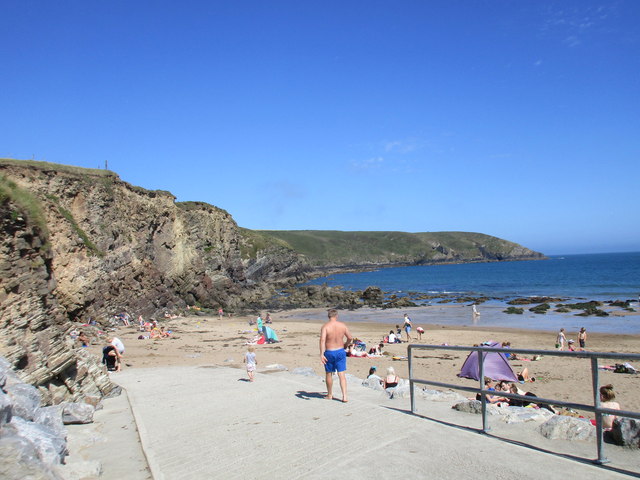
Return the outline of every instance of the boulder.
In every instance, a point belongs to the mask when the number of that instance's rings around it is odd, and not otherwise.
[[[11,423],[6,427],[11,435],[11,430],[16,435],[29,440],[33,445],[39,459],[46,465],[50,467],[62,463],[67,453],[66,440],[56,435],[56,432],[47,426],[27,421],[19,417],[13,417]]]
[[[466,400],[456,404],[451,408],[462,412],[467,413],[478,414],[482,414],[481,404],[481,400]],[[498,410],[501,408],[495,405],[487,404],[487,410],[488,414],[495,415],[499,414]]]
[[[315,372],[313,368],[309,367],[295,367],[291,372],[291,374],[306,376],[311,377],[318,377],[320,378]]]
[[[3,478],[10,480],[17,479],[44,480],[60,480],[62,477],[52,472],[50,468],[41,461],[32,442],[11,432],[11,433],[0,436],[0,469]]]
[[[63,408],[62,413],[62,420],[65,425],[72,424],[85,424],[93,422],[93,416],[95,409],[92,405],[84,403],[65,403],[61,404]]]
[[[34,416],[34,422],[46,426],[56,433],[56,435],[64,439],[67,437],[67,430],[64,425],[62,417],[63,413],[63,406],[59,405],[44,407],[39,408]]]
[[[362,381],[362,386],[363,386],[376,390],[381,391],[383,390],[381,377],[380,377],[376,375],[373,375],[368,378]]]
[[[18,383],[22,383],[19,377],[12,368],[10,363],[3,357],[0,356],[0,388],[4,389],[6,385],[10,385]]]
[[[365,302],[366,304],[371,305],[376,305],[381,304],[384,300],[384,294],[382,290],[378,287],[374,286],[368,286],[364,291],[361,297]]]
[[[65,465],[60,465],[54,468],[54,471],[58,472],[65,480],[78,480],[99,479],[103,472],[102,464],[98,461],[79,461],[77,462],[71,462]]]
[[[614,443],[628,447],[635,448],[640,448],[640,420],[623,417],[615,419],[611,432],[611,436],[614,442]]]
[[[3,424],[9,423],[11,421],[12,413],[12,408],[10,398],[0,389],[0,430]]]
[[[547,438],[551,439],[574,440],[594,440],[596,436],[596,429],[587,419],[583,419],[560,415],[554,415],[539,427],[540,433]]]
[[[421,397],[426,400],[432,401],[445,402],[453,402],[457,403],[466,401],[465,397],[452,390],[443,391],[439,390],[433,390],[425,388],[421,392]]]
[[[546,409],[542,408],[538,409],[534,408],[509,406],[509,407],[497,409],[501,421],[509,424],[514,423],[521,423],[534,421],[543,422],[547,420],[553,416],[553,413]]]
[[[5,390],[12,405],[12,412],[14,416],[22,417],[23,419],[32,421],[36,412],[40,405],[41,401],[41,395],[36,387],[23,383],[16,383],[18,384],[6,385]]]
[[[274,371],[286,371],[289,369],[285,366],[280,364],[272,364],[270,365],[265,366],[266,371],[267,370]]]
[[[403,384],[399,383],[398,386],[385,389],[387,394],[388,394],[390,399],[403,398],[410,398],[410,388],[409,384]]]

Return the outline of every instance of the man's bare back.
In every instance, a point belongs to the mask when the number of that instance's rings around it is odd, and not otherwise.
[[[332,376],[333,372],[337,372],[340,380],[340,384],[343,395],[343,402],[347,401],[346,379],[345,375],[346,367],[346,355],[343,349],[351,342],[352,337],[346,325],[336,319],[338,315],[336,310],[329,310],[329,321],[323,325],[321,329],[320,346],[320,355],[322,364],[325,366],[327,389],[327,398],[331,400],[332,396],[333,377]]]

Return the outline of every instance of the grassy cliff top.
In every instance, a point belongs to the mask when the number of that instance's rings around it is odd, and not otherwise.
[[[69,173],[79,175],[92,175],[108,177],[119,177],[116,173],[110,170],[86,168],[33,160],[22,160],[6,158],[0,158],[0,166],[5,165],[10,166],[35,168],[40,170]]]
[[[289,231],[260,230],[259,233],[282,240],[295,251],[306,256],[313,265],[352,265],[376,263],[425,263],[445,261],[483,261],[525,258],[543,258],[542,254],[532,251],[512,242],[485,234],[469,232],[430,232],[414,233],[391,231],[325,231],[311,230]]]

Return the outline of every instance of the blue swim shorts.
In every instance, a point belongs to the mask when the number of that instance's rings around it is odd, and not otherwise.
[[[327,350],[323,353],[327,361],[324,366],[325,366],[325,372],[329,373],[336,372],[342,372],[346,371],[346,353],[344,349],[338,349],[334,350]]]

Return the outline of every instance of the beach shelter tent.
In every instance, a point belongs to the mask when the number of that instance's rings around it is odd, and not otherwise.
[[[272,342],[278,342],[279,340],[275,331],[270,327],[267,326],[265,327],[266,331],[267,341]]]
[[[517,383],[518,379],[512,369],[504,353],[492,352],[482,352],[484,363],[484,374],[485,376],[497,381],[503,380]],[[473,351],[468,356],[464,363],[458,376],[461,377],[479,380],[479,352]],[[491,347],[500,347],[500,343],[496,342],[491,342],[483,345]]]

